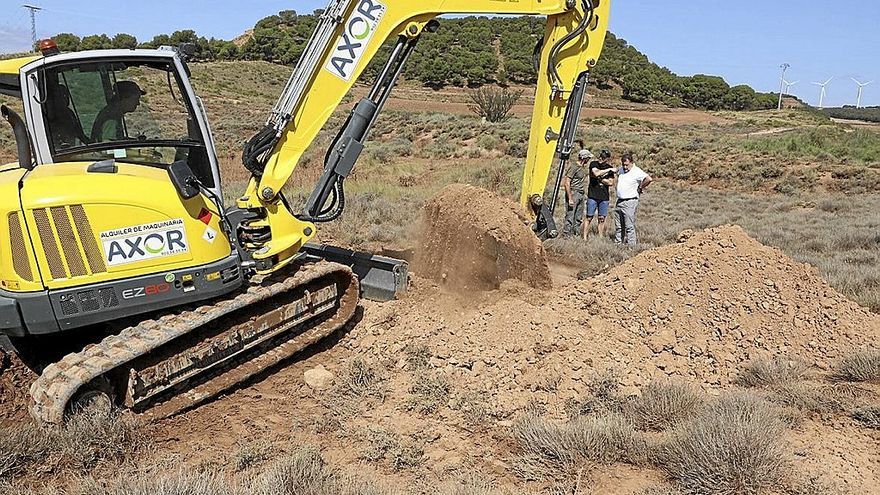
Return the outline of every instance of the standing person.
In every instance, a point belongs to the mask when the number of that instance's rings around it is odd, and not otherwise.
[[[616,232],[615,241],[619,244],[624,242],[630,246],[637,245],[636,226],[636,213],[638,208],[640,196],[651,183],[653,179],[639,167],[635,165],[632,153],[627,153],[622,156],[622,166],[618,173],[616,186],[617,202],[615,211],[616,223]]]
[[[585,187],[588,176],[588,164],[593,155],[589,150],[583,149],[578,154],[578,159],[568,170],[563,180],[563,186],[565,190],[567,202],[567,206],[563,236],[576,236],[580,234],[584,215],[585,197]]]
[[[610,198],[610,188],[614,183],[615,168],[610,164],[611,154],[608,150],[602,150],[599,154],[599,160],[589,164],[589,180],[586,219],[583,230],[583,238],[586,239],[590,232],[593,220],[598,214],[597,229],[600,238],[604,238],[605,232],[606,219],[608,214]]]

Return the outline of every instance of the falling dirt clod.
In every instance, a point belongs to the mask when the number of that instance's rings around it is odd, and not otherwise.
[[[449,288],[469,290],[490,290],[498,288],[503,280],[516,279],[536,288],[550,289],[551,279],[547,258],[543,247],[529,227],[518,206],[483,189],[468,185],[456,184],[444,188],[427,203],[424,209],[424,229],[416,258],[415,270],[419,275],[434,279]]]

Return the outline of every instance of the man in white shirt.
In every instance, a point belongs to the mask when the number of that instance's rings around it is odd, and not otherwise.
[[[640,196],[653,180],[647,173],[634,164],[632,153],[626,153],[621,158],[622,166],[618,173],[616,184],[617,201],[615,210],[616,228],[615,242],[619,244],[624,242],[630,246],[635,246],[637,242],[636,229],[636,213],[638,208]]]

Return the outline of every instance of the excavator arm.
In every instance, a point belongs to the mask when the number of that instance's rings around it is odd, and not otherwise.
[[[252,175],[245,194],[238,200],[238,207],[246,213],[239,229],[240,241],[253,257],[258,272],[273,272],[301,256],[304,244],[316,234],[316,223],[334,220],[341,214],[345,204],[343,183],[357,161],[371,128],[423,32],[437,30],[436,16],[447,14],[502,14],[547,16],[547,25],[540,51],[540,65],[528,152],[522,183],[521,203],[535,213],[535,230],[548,238],[556,235],[552,212],[565,166],[570,157],[579,113],[584,98],[589,71],[599,59],[607,29],[611,0],[332,0],[319,19],[318,25],[264,128],[246,144],[242,162]],[[297,167],[300,158],[386,40],[397,37],[391,56],[367,97],[358,102],[326,155],[324,171],[303,212],[293,213],[280,191]],[[555,159],[560,162],[553,195],[548,205],[542,200]]]

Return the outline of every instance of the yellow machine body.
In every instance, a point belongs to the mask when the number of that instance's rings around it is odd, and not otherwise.
[[[200,196],[182,202],[163,169],[120,163],[115,174],[88,173],[89,163],[60,163],[33,169],[21,184],[21,208],[13,202],[0,206],[7,221],[0,226],[11,230],[3,237],[12,241],[3,245],[0,258],[13,260],[12,264],[0,263],[0,286],[11,291],[61,289],[206,265],[229,256],[232,250],[228,240],[218,237],[222,231],[219,213],[214,205]],[[17,190],[16,171],[0,173],[0,189]],[[198,218],[203,211],[211,212],[210,219],[204,222]],[[183,236],[172,235],[169,247],[169,233],[180,231]],[[26,248],[21,252],[12,252],[13,246]],[[217,236],[205,236],[206,232],[216,232]],[[3,198],[16,198],[12,194]]]

